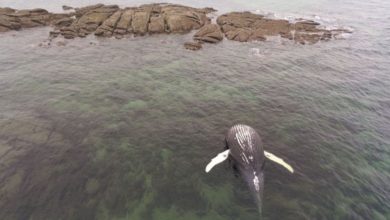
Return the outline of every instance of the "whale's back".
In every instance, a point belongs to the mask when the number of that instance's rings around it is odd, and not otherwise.
[[[264,160],[264,152],[261,139],[257,132],[251,127],[246,125],[238,124],[230,128],[226,136],[226,140],[227,146],[230,150],[230,153],[239,169],[252,169],[259,172],[263,166]]]

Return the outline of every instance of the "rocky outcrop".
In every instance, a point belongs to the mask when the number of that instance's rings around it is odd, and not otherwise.
[[[252,41],[265,41],[267,36],[279,36],[296,42],[302,44],[310,43],[311,44],[316,43],[319,41],[325,41],[329,40],[341,32],[338,30],[327,30],[319,27],[320,24],[316,22],[308,20],[300,20],[294,23],[290,23],[289,21],[280,19],[270,19],[263,16],[247,12],[233,12],[222,15],[217,18],[217,22],[220,26],[227,39],[243,42]]]
[[[104,6],[103,4],[94,4],[96,5],[92,5],[79,8],[75,8],[75,14],[76,18],[80,18],[81,17],[88,12],[93,10],[96,9],[100,8]]]
[[[198,9],[177,5],[174,5],[162,8],[162,12],[164,15],[166,22],[166,31],[176,33],[186,33],[192,30],[197,29],[208,23],[210,23],[210,19],[206,15],[209,10],[207,9],[201,10],[203,9]]]
[[[76,37],[84,37],[89,34],[93,33],[97,30],[99,26],[103,26],[99,33],[103,33],[105,29],[104,25],[101,25],[107,20],[106,27],[109,26],[113,19],[109,19],[111,15],[112,15],[120,9],[117,5],[107,5],[109,6],[101,5],[96,5],[94,6],[88,6],[88,10],[83,8],[79,9],[76,9],[76,18],[70,26],[60,28],[61,35],[68,39]],[[81,14],[82,11],[85,14]]]
[[[29,28],[41,26],[53,25],[60,20],[66,18],[71,16],[67,14],[58,14],[50,13],[43,9],[21,10],[16,10],[9,8],[0,8],[0,32],[3,32],[13,30],[18,30],[22,28]]]
[[[109,37],[113,35],[114,31],[115,28],[123,13],[123,11],[121,10],[119,10],[114,13],[107,19],[96,29],[95,34],[95,35],[100,36]]]
[[[134,34],[139,35],[144,35],[147,33],[148,29],[148,25],[150,17],[151,12],[148,10],[144,10],[140,9],[135,11],[132,18],[132,22],[131,25],[132,29],[131,29]]]
[[[165,32],[166,28],[165,27],[165,20],[163,16],[159,15],[158,16],[154,16],[150,17],[150,21],[148,25],[148,29],[149,33],[153,34],[157,33],[161,33]]]
[[[52,25],[55,29],[49,33],[51,38],[62,36],[67,39],[78,37],[84,37],[91,34],[102,37],[111,37],[122,38],[127,35],[141,36],[148,34],[175,33],[187,33],[194,30],[198,30],[193,37],[194,42],[188,42],[184,45],[186,49],[196,50],[201,48],[203,43],[218,43],[225,37],[230,40],[243,42],[254,41],[265,41],[268,36],[277,36],[294,41],[301,44],[311,44],[332,39],[337,35],[347,31],[342,29],[328,30],[321,28],[319,23],[308,20],[298,20],[292,23],[286,20],[269,18],[248,12],[233,12],[221,15],[217,19],[217,24],[212,24],[207,14],[216,10],[209,8],[200,9],[174,4],[150,4],[134,7],[120,8],[116,5],[95,4],[87,7],[75,8],[64,6],[64,10],[72,10],[72,12],[61,14],[51,13],[43,9],[21,10],[16,10],[9,8],[0,8],[0,32],[40,26]]]
[[[223,40],[223,34],[218,25],[214,24],[207,24],[200,28],[198,32],[196,32],[193,38],[195,40],[200,42],[211,43],[216,43],[222,40]]]
[[[132,26],[130,25],[134,14],[134,10],[132,9],[127,9],[125,10],[124,10],[119,20],[116,24],[116,26],[114,30],[114,34],[120,36],[130,33],[132,33]]]
[[[95,5],[82,8],[76,8],[75,11],[76,18],[71,25],[60,28],[60,34],[66,38],[83,37],[94,32],[98,36],[108,37],[113,36],[120,38],[127,34],[141,35],[160,33],[186,33],[192,30],[198,29],[211,21],[206,15],[211,9],[198,9],[179,5],[167,4],[154,4],[144,5],[134,8],[119,9],[118,6],[107,6],[100,4]]]

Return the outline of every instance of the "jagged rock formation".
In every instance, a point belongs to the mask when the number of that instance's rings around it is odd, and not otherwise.
[[[19,30],[22,28],[29,28],[41,26],[53,25],[59,20],[69,17],[69,14],[60,14],[50,13],[43,9],[21,10],[16,10],[9,8],[0,8],[0,32],[3,32],[13,30]]]
[[[93,33],[98,36],[110,37],[113,36],[120,38],[127,34],[141,35],[160,33],[186,33],[192,30],[198,29],[211,21],[206,15],[210,9],[198,9],[179,5],[165,4],[152,4],[122,9],[115,5],[108,6],[99,4],[82,8],[76,9],[76,18],[70,25],[60,27],[58,31],[61,35],[68,39],[76,37],[83,37],[89,34]]]
[[[287,20],[275,19],[270,19],[263,16],[247,12],[232,12],[219,16],[217,19],[217,23],[221,28],[226,37],[230,40],[244,42],[257,40],[258,41],[265,41],[267,36],[275,36],[279,35],[284,38],[303,44],[309,43],[313,44],[319,41],[327,41],[336,35],[347,30],[327,30],[319,27],[320,24],[316,22],[308,20],[302,20],[295,23],[291,23]]]
[[[76,37],[84,37],[96,31],[98,27],[102,25],[102,23],[109,19],[111,15],[115,13],[120,8],[115,5],[110,5],[106,6],[102,5],[99,7],[94,7],[88,6],[88,10],[83,8],[76,11],[76,19],[68,26],[60,27],[60,34],[66,38],[69,39]]]
[[[327,41],[340,34],[348,31],[342,29],[328,30],[321,28],[319,23],[307,20],[299,20],[294,23],[280,19],[272,19],[248,12],[233,12],[221,15],[217,19],[217,24],[211,24],[211,19],[206,15],[216,10],[209,8],[200,9],[174,4],[150,4],[120,9],[117,5],[109,5],[97,4],[80,8],[75,8],[73,12],[60,14],[50,13],[44,9],[22,10],[16,10],[9,8],[0,8],[0,32],[40,26],[54,26],[54,30],[49,33],[52,38],[62,36],[67,39],[78,37],[84,37],[90,34],[103,37],[111,37],[122,38],[127,35],[142,36],[148,34],[175,33],[187,33],[193,30],[198,30],[193,37],[194,42],[187,42],[184,47],[195,51],[202,48],[202,43],[216,43],[222,41],[224,36],[228,39],[241,42],[254,41],[265,41],[268,36],[277,36],[294,41],[301,44],[312,44],[321,41]],[[68,6],[63,7],[67,10],[73,10]]]
[[[208,24],[200,28],[198,32],[196,32],[193,38],[196,41],[208,43],[216,43],[222,40],[223,40],[223,34],[219,26],[215,24]]]
[[[193,37],[194,42],[186,42],[184,45],[185,48],[191,50],[198,50],[202,48],[202,44],[205,43],[217,43],[223,40],[223,34],[220,28],[217,24],[206,24],[197,31]]]

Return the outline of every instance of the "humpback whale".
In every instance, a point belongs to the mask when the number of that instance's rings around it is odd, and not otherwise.
[[[238,124],[231,127],[228,131],[225,138],[225,151],[221,152],[208,163],[205,169],[207,174],[216,165],[228,159],[233,163],[233,167],[238,170],[239,174],[243,177],[249,188],[252,193],[260,213],[262,208],[263,189],[264,185],[264,172],[265,158],[277,163],[286,168],[289,172],[293,173],[294,172],[293,168],[282,159],[269,152],[264,151],[262,141],[258,133],[250,126],[241,124]]]

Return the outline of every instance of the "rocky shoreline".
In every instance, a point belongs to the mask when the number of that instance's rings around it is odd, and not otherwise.
[[[309,20],[300,19],[293,23],[286,20],[269,18],[249,12],[232,12],[218,16],[215,24],[208,15],[216,10],[209,8],[196,8],[173,4],[150,4],[133,7],[120,8],[116,5],[107,5],[99,4],[78,8],[63,6],[64,11],[70,11],[65,13],[51,13],[44,9],[18,10],[7,8],[0,8],[0,32],[43,26],[51,26],[55,29],[50,32],[50,39],[61,36],[66,39],[72,39],[78,37],[85,37],[91,34],[101,37],[109,37],[122,38],[128,35],[141,36],[154,34],[187,33],[197,30],[193,37],[194,42],[187,42],[183,45],[189,50],[199,50],[204,43],[217,43],[226,38],[230,40],[242,42],[255,41],[264,41],[270,36],[279,36],[293,41],[300,44],[312,44],[322,41],[328,41],[347,31],[343,29],[328,30],[320,27],[319,23]]]

